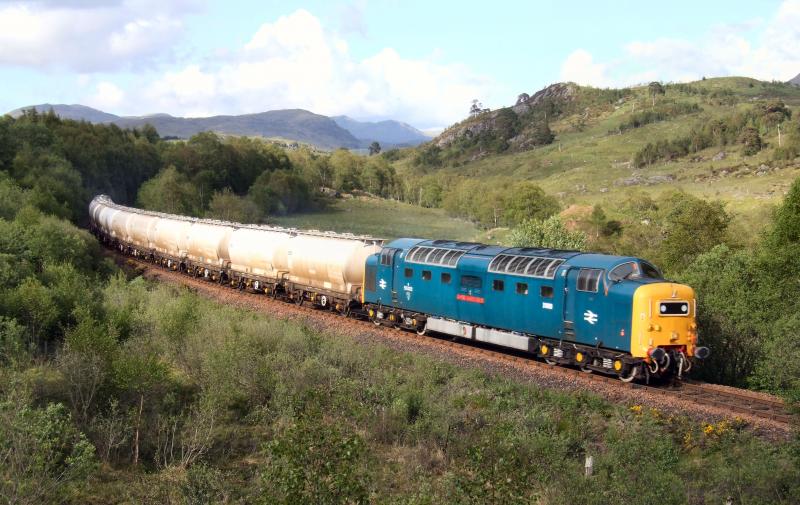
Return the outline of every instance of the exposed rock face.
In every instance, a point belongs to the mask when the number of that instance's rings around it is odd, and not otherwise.
[[[614,184],[618,186],[652,185],[672,182],[675,180],[675,176],[671,174],[663,175],[655,175],[648,177],[644,177],[640,174],[634,174],[629,178],[618,179]]]
[[[792,84],[796,86],[800,86],[800,74],[799,74],[792,79],[787,82],[790,84]]]
[[[476,121],[471,121],[466,124],[460,124],[447,129],[435,139],[436,145],[441,148],[447,147],[457,139],[463,137],[473,137],[481,133],[486,130],[494,129],[496,119],[498,114],[497,110],[489,113],[484,113],[479,116]]]
[[[512,107],[512,110],[519,115],[521,115],[529,111],[534,107],[548,100],[569,100],[576,94],[577,86],[573,83],[570,82],[566,83],[559,83],[553,84],[537,92],[528,99]]]
[[[471,138],[484,132],[497,129],[498,118],[504,108],[484,113],[464,121],[447,129],[433,141],[439,148],[444,148],[450,145],[458,139],[464,137]],[[537,106],[542,104],[549,100],[558,101],[570,101],[576,95],[578,88],[574,83],[556,83],[541,90],[510,108],[517,116],[523,116]],[[531,137],[531,132],[523,127],[522,132],[508,141],[514,149],[521,150],[532,148],[535,144]]]

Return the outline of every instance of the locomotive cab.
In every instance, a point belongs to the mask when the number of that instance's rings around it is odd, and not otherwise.
[[[619,264],[608,273],[608,280],[614,284],[630,283],[635,285],[632,296],[631,311],[630,353],[633,358],[643,359],[653,373],[672,370],[679,376],[692,367],[689,358],[705,359],[709,354],[708,348],[697,346],[696,300],[694,290],[687,285],[666,281],[658,270],[643,259]]]

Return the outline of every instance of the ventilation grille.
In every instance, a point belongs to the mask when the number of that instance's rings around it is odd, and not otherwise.
[[[510,274],[529,277],[549,279],[553,279],[559,266],[564,262],[565,259],[555,258],[523,256],[504,254],[500,254],[493,259],[489,267],[489,272],[495,273]]]
[[[439,247],[416,246],[409,251],[406,257],[406,262],[430,265],[434,265],[453,268],[457,265],[459,259],[464,255],[466,251]]]

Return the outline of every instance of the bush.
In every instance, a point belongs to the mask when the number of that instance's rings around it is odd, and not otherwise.
[[[545,220],[527,220],[512,230],[510,237],[511,244],[515,247],[533,247],[572,250],[585,250],[587,238],[583,232],[568,230],[563,224],[558,216],[552,216]]]
[[[60,404],[51,404],[41,409],[32,407],[24,398],[13,397],[0,400],[0,462],[0,496],[8,503],[50,503],[59,502],[67,496],[70,488],[82,485],[86,476],[91,472],[94,466],[94,448],[73,425],[66,409]]]
[[[268,459],[262,475],[263,489],[262,503],[301,503],[331,504],[346,503],[367,503],[369,495],[364,440],[341,424],[326,423],[319,418],[306,416],[299,419],[276,436],[264,449]]]
[[[258,206],[250,199],[238,196],[232,193],[233,192],[227,188],[220,192],[215,192],[212,197],[205,217],[227,221],[241,223],[259,223],[262,217],[262,213]]]

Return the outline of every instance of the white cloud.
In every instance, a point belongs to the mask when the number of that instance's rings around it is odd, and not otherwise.
[[[261,26],[245,45],[233,54],[223,55],[205,65],[194,64],[164,75],[146,87],[142,98],[156,109],[174,114],[199,115],[258,112],[277,108],[301,108],[328,115],[346,114],[361,118],[395,117],[424,127],[448,124],[463,118],[471,100],[476,97],[487,96],[491,83],[487,78],[476,75],[463,66],[438,63],[434,58],[420,59],[403,58],[395,49],[387,48],[365,59],[358,59],[352,56],[345,41],[323,26],[315,16],[303,9]]]
[[[26,3],[13,2],[0,5],[0,64],[27,66],[46,69],[59,68],[84,72],[111,70],[141,66],[163,56],[182,33],[182,16],[194,9],[194,1],[160,2],[153,0],[129,0],[116,2],[53,0]]]
[[[561,68],[560,79],[563,81],[571,81],[581,85],[608,86],[608,78],[606,75],[606,65],[599,63],[595,63],[591,54],[587,51],[583,49],[578,49],[571,53],[564,62]]]
[[[87,105],[106,111],[112,111],[117,109],[123,102],[125,98],[125,94],[123,90],[111,82],[103,81],[96,85],[94,94],[88,97],[86,100]]]
[[[800,70],[800,0],[785,0],[773,17],[767,20],[755,19],[743,24],[717,26],[711,30],[699,41],[671,38],[634,41],[624,46],[624,57],[606,62],[595,62],[591,54],[583,50],[578,50],[569,55],[562,66],[562,79],[598,86],[625,86],[654,80],[671,81],[682,81],[695,80],[705,76],[746,76],[760,79],[785,81],[795,76]],[[749,31],[759,31],[752,42],[744,35]]]

